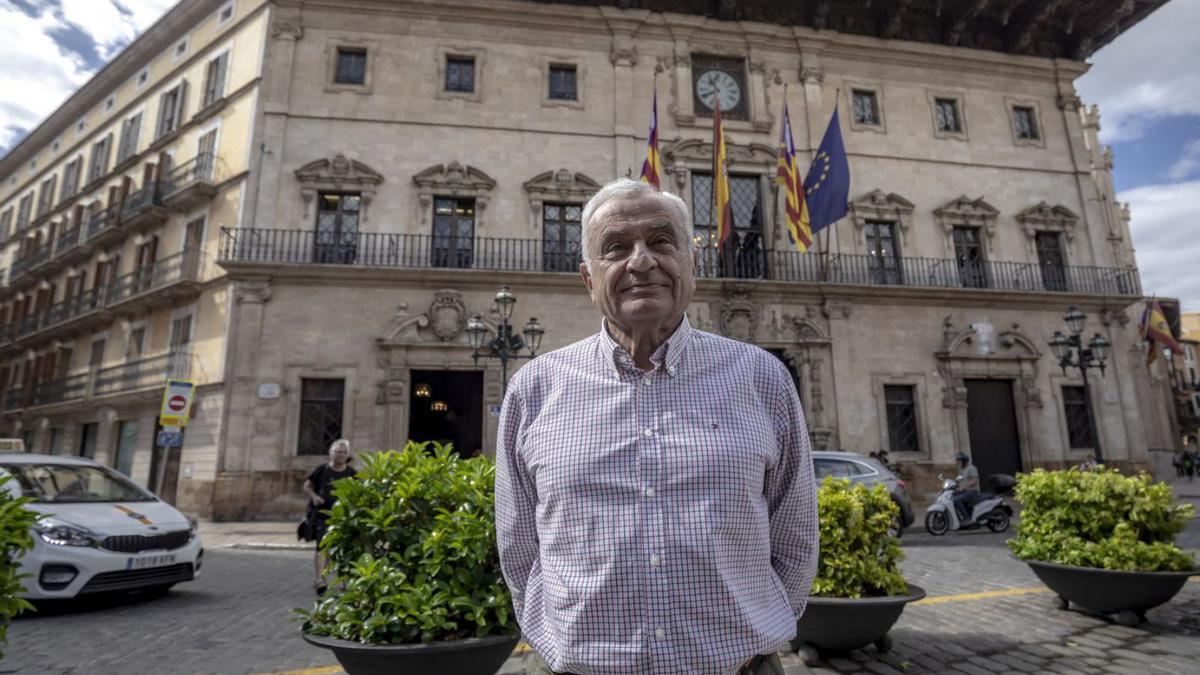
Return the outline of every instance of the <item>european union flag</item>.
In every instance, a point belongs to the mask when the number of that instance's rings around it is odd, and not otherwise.
[[[814,234],[835,222],[847,213],[850,176],[848,161],[841,134],[837,106],[834,111],[822,141],[814,158],[804,182],[805,198],[809,212],[811,232]]]

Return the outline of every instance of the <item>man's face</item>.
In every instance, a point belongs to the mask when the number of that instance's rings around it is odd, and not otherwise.
[[[585,263],[580,270],[592,300],[608,320],[627,333],[673,325],[682,318],[695,288],[694,265],[685,241],[681,241],[681,227],[674,221],[678,216],[665,199],[654,194],[634,198],[616,198],[605,203],[595,214],[586,244],[591,262],[591,271]]]

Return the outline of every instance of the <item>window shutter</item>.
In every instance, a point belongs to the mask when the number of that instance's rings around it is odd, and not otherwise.
[[[187,92],[187,81],[183,80],[178,86],[178,92],[176,100],[175,117],[172,126],[172,131],[178,129],[182,122],[183,118]]]
[[[172,91],[168,91],[160,96],[159,106],[155,134],[155,138],[162,137],[168,130],[168,126],[173,118],[177,105],[173,107],[168,104],[175,98]]]

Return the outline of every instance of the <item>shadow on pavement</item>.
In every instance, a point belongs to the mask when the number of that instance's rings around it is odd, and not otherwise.
[[[173,590],[169,591],[153,590],[119,592],[89,595],[73,599],[37,600],[31,602],[37,611],[23,613],[15,619],[19,621],[35,620],[42,618],[104,611],[155,603],[156,607],[168,607],[175,604],[187,602],[208,594],[191,591],[183,592]]]

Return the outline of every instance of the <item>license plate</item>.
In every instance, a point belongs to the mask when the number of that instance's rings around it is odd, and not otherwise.
[[[130,570],[150,568],[174,564],[177,557],[173,554],[165,554],[163,555],[158,555],[128,558],[126,569]]]

